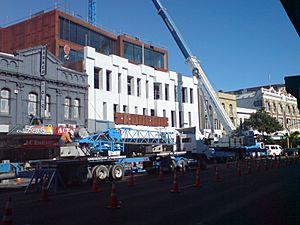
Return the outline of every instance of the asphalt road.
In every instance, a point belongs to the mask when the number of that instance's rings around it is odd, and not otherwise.
[[[135,176],[136,183],[135,187],[128,187],[128,177],[116,184],[117,198],[122,201],[121,209],[107,209],[110,199],[111,183],[100,184],[101,192],[92,194],[90,185],[68,188],[57,193],[49,193],[49,202],[40,201],[40,193],[25,194],[21,191],[0,192],[0,200],[3,208],[8,195],[12,196],[13,220],[13,225],[102,225],[152,225],[156,224],[167,225],[252,225],[295,225],[300,224],[300,161],[297,165],[292,164],[287,167],[282,163],[280,169],[274,164],[272,169],[270,163],[267,171],[262,164],[259,170],[253,167],[251,176],[246,169],[246,163],[241,163],[241,177],[237,176],[236,168],[233,162],[228,169],[225,165],[218,165],[221,181],[216,183],[214,166],[210,165],[208,169],[201,172],[202,187],[198,189],[195,186],[195,170],[188,171],[186,175],[177,174],[180,193],[171,193],[172,183],[172,174],[166,174],[166,180],[158,182],[158,175],[141,175]]]

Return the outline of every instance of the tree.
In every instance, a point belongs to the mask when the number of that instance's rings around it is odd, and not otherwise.
[[[264,108],[263,108],[254,113],[252,113],[249,119],[244,122],[243,127],[247,129],[249,129],[251,128],[259,131],[260,132],[272,133],[276,131],[280,131],[284,129],[282,125],[274,118],[267,113]]]

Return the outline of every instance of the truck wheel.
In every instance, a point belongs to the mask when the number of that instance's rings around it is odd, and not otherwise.
[[[124,174],[124,167],[122,165],[118,164],[114,165],[113,165],[111,169],[111,175],[114,180],[119,180],[123,178]]]
[[[96,177],[100,180],[104,180],[108,178],[109,174],[109,171],[107,167],[103,165],[98,165],[95,171],[95,173]]]

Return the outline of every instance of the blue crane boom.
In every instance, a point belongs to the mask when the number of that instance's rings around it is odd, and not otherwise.
[[[162,5],[159,0],[152,0],[153,3],[158,11],[158,13],[161,17],[172,35],[185,58],[186,62],[192,70],[193,76],[197,78],[198,82],[198,86],[208,103],[212,106],[224,128],[229,135],[234,129],[234,126],[231,120],[225,111],[218,98],[213,88],[203,70],[197,57],[193,56],[180,34],[175,25],[170,18],[165,9]]]
[[[93,25],[96,25],[96,0],[88,0],[88,22]]]

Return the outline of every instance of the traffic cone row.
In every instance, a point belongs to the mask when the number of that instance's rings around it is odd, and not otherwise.
[[[10,195],[8,199],[9,200],[7,200],[3,215],[2,222],[1,224],[4,225],[12,225],[12,208],[11,204],[12,200]]]

